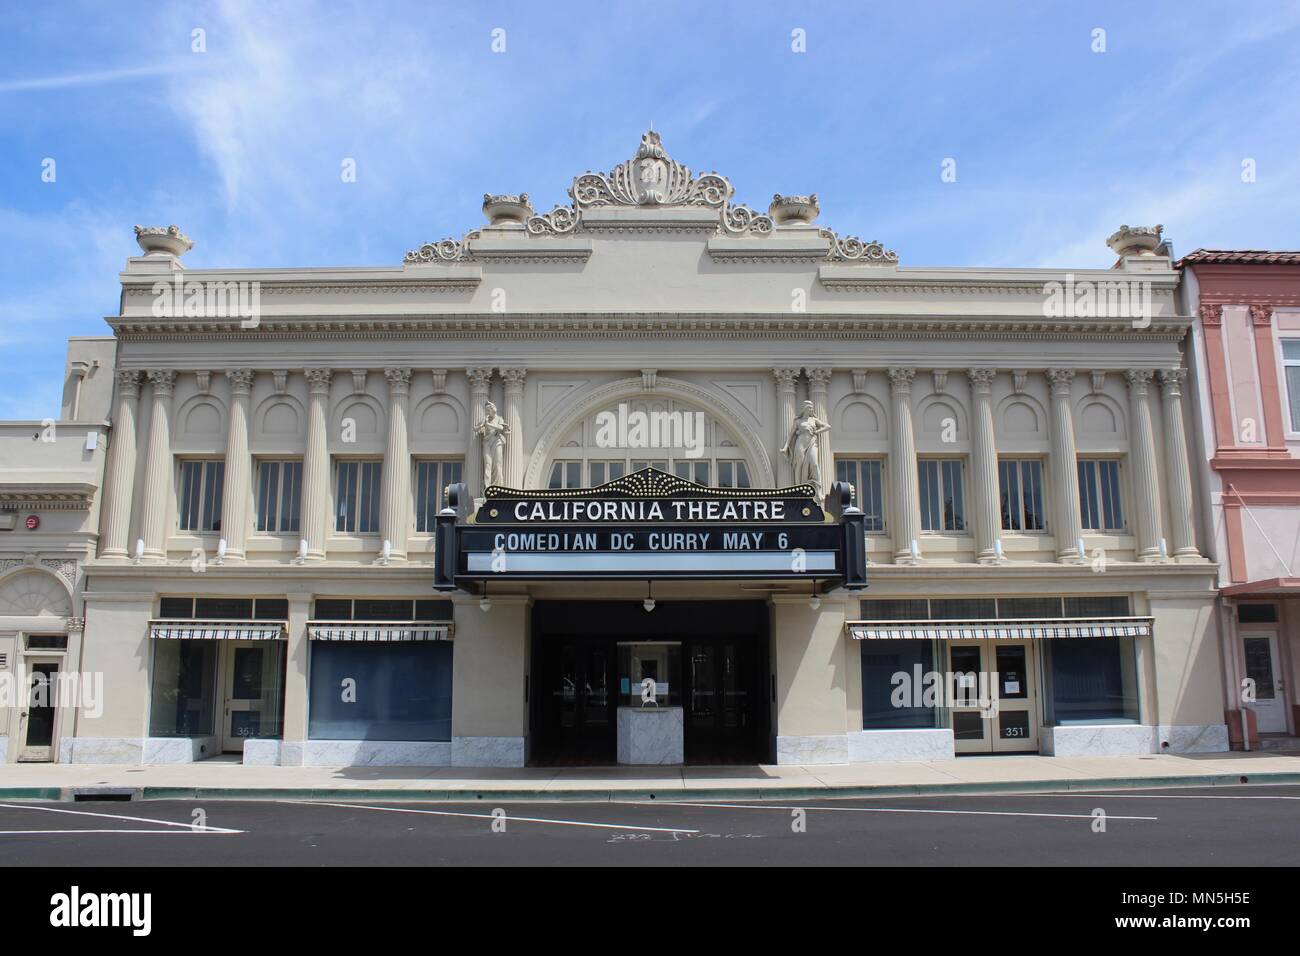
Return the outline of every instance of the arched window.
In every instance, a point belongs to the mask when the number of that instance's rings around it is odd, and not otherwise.
[[[594,487],[648,466],[706,486],[751,488],[752,467],[736,437],[713,416],[700,409],[671,398],[634,398],[613,403],[583,420],[569,432],[552,455],[544,472],[547,489]]]

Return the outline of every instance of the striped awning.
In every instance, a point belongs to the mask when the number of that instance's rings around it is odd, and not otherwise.
[[[307,623],[310,639],[330,641],[393,642],[451,640],[453,625],[448,622],[399,622],[363,623],[348,621],[317,621]]]
[[[1139,637],[1152,635],[1152,617],[1125,617],[1120,618],[996,620],[955,621],[951,622],[916,621],[848,621],[845,625],[851,637],[857,640],[893,640],[902,639],[935,640],[1090,638]]]
[[[154,620],[149,623],[151,638],[158,639],[191,640],[279,640],[285,638],[286,624],[281,621],[254,621]]]

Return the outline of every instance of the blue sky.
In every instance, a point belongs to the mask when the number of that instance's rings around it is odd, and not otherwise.
[[[178,223],[197,243],[185,260],[191,267],[393,265],[422,241],[461,234],[480,223],[482,193],[528,191],[540,210],[562,201],[573,175],[624,161],[652,120],[676,160],[730,177],[740,201],[762,210],[774,192],[818,192],[824,225],[896,248],[904,265],[1107,266],[1113,260],[1103,241],[1119,224],[1163,224],[1178,253],[1205,246],[1300,249],[1300,5],[1289,1],[1218,4],[1168,0],[1096,4],[967,2],[675,2],[313,3],[100,3],[0,6],[0,419],[56,416],[67,336],[106,334],[103,316],[117,310],[117,273],[136,250],[132,225]],[[356,183],[339,176],[345,158],[356,160]],[[946,158],[956,159],[956,182],[940,180]],[[1244,159],[1255,160],[1256,182],[1241,182]],[[194,29],[203,29],[207,52],[192,52]],[[41,180],[45,159],[55,159],[55,182]],[[795,29],[805,31],[806,52],[791,50]],[[492,52],[493,30],[504,29],[505,51]],[[1105,30],[1105,53],[1092,52],[1097,28]]]

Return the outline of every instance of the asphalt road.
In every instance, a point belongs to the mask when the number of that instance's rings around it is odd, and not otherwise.
[[[634,866],[744,865],[889,866],[903,865],[1220,866],[1300,866],[1300,786],[1262,786],[1011,795],[904,797],[725,803],[355,803],[232,801],[178,801],[0,804],[0,866],[114,866],[565,865]]]

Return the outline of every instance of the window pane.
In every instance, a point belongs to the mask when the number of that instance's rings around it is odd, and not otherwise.
[[[356,531],[356,513],[355,502],[358,462],[339,462],[337,466],[336,499],[336,532],[352,533]]]
[[[427,533],[433,529],[433,503],[436,499],[437,463],[424,461],[416,464],[415,497],[415,529],[417,533]]]
[[[1122,595],[1102,595],[1104,596],[1064,597],[1064,613],[1066,617],[1122,617],[1130,615],[1130,606],[1129,597]]]
[[[1123,528],[1119,480],[1119,462],[1113,461],[1099,461],[1098,466],[1101,477],[1103,508],[1104,528],[1117,530]]]
[[[1283,356],[1285,361],[1295,361],[1300,362],[1300,339],[1283,339],[1282,344]]]
[[[553,462],[551,473],[548,482],[548,488],[554,490],[562,489],[563,462]]]
[[[1300,365],[1288,365],[1285,370],[1290,413],[1291,431],[1300,433]]]
[[[965,530],[964,509],[964,493],[961,462],[957,460],[943,461],[945,504],[945,530],[960,531]]]
[[[195,615],[196,619],[213,620],[251,620],[253,616],[253,603],[252,599],[232,598],[196,598],[195,603]]]
[[[1095,462],[1080,460],[1077,465],[1080,502],[1081,521],[1084,529],[1089,530],[1100,530]]]
[[[608,480],[612,481],[622,477],[627,473],[625,462],[610,462],[608,468]]]
[[[726,461],[718,461],[717,465],[718,471],[718,487],[723,488],[729,488],[734,487],[734,483],[732,462]]]
[[[1002,517],[1002,529],[1007,530],[1021,530],[1020,513],[1020,496],[1018,478],[1018,472],[1014,462],[1002,460],[999,464],[999,482]]]
[[[1047,724],[1054,726],[1114,722],[1137,723],[1138,705],[1134,638],[1119,638],[1055,638],[1040,642],[1043,650]]]
[[[257,531],[271,532],[276,530],[278,497],[277,490],[279,482],[280,466],[279,462],[261,462],[259,467]]]
[[[859,642],[862,658],[863,729],[902,728],[928,728],[936,726],[938,712],[934,704],[934,689],[926,698],[927,676],[933,672],[933,645],[931,641],[917,640],[865,640]]]
[[[463,479],[463,461],[447,461],[442,463],[442,478],[437,487],[437,506],[439,510],[447,507],[447,503],[445,491],[450,485],[462,483]]]
[[[738,488],[746,489],[751,487],[746,464],[743,460],[734,462]]]
[[[1045,515],[1043,507],[1042,478],[1042,461],[1032,460],[1023,463],[1022,473],[1025,492],[1025,530],[1041,531],[1045,529]]]
[[[942,530],[939,493],[938,463],[929,460],[918,461],[919,494],[922,526],[923,530],[932,531]]]
[[[958,599],[935,599],[931,600],[931,619],[936,620],[968,620],[993,619],[996,615],[995,601],[991,598],[962,598]]]
[[[1062,599],[1058,597],[1036,598],[997,598],[997,616],[1001,619],[1024,619],[1035,618],[1039,619],[1058,618],[1062,617]]]
[[[574,461],[566,464],[566,488],[577,488],[581,487],[581,462]]]
[[[884,517],[882,491],[883,485],[883,466],[880,460],[867,460],[860,462],[862,488],[861,493],[862,497],[860,505],[865,515],[865,531],[884,531]]]
[[[860,604],[860,612],[864,620],[927,620],[930,616],[928,601],[924,599],[863,599]]]
[[[351,739],[426,741],[451,740],[452,666],[452,644],[444,641],[414,642],[398,644],[363,642],[316,642],[311,647],[309,697],[309,737],[313,739]],[[342,690],[345,681],[354,681],[355,698],[345,702]]]
[[[365,462],[363,466],[363,497],[364,505],[361,513],[365,524],[359,529],[365,533],[376,533],[380,530],[379,523],[379,514],[382,466],[382,462]]]
[[[207,462],[204,471],[204,508],[202,530],[207,531],[220,531],[224,477],[224,462]]]
[[[595,487],[603,484],[607,482],[606,473],[606,467],[604,462],[591,462],[589,466],[590,482],[590,486]]]
[[[214,716],[216,661],[219,641],[206,640],[153,640],[153,667],[149,731],[151,736],[205,736],[214,733]]]

